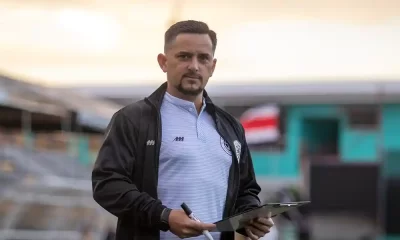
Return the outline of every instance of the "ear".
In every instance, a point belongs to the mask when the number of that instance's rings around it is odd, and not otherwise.
[[[162,71],[165,73],[167,72],[167,59],[165,55],[161,53],[159,55],[158,53],[157,60]]]
[[[217,60],[218,59],[214,58],[212,64],[212,68],[210,77],[212,77],[213,74],[216,66]]]

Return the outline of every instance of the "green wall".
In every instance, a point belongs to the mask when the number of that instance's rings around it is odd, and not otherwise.
[[[313,141],[324,141],[323,137],[324,135],[316,134],[316,131],[323,131],[326,137],[332,134],[331,129],[320,129],[312,126],[312,123],[308,123],[305,119],[336,119],[339,121],[338,146],[342,161],[347,162],[372,162],[380,160],[378,151],[383,137],[385,146],[392,149],[396,148],[400,149],[400,118],[400,105],[389,105],[384,107],[382,114],[383,122],[382,129],[383,127],[382,135],[379,129],[353,129],[349,126],[347,118],[345,114],[340,107],[333,105],[297,105],[287,107],[287,118],[286,125],[287,133],[285,150],[281,152],[254,152],[252,153],[256,174],[263,177],[297,177],[299,174],[299,165],[300,143],[302,140]]]

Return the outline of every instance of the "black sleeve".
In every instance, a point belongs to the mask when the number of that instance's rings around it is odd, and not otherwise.
[[[240,164],[240,184],[239,191],[235,206],[236,206],[235,213],[238,213],[252,209],[260,206],[260,200],[258,194],[262,191],[256,180],[251,155],[245,137],[243,127],[242,130],[242,143],[243,147],[241,159]],[[236,231],[245,236],[247,236],[244,229],[240,229]]]
[[[160,201],[153,198],[145,192],[140,192],[132,181],[133,168],[137,149],[136,148],[137,129],[129,119],[121,112],[114,113],[114,115],[107,129],[105,139],[101,147],[92,172],[92,180],[93,196],[96,202],[109,212],[118,217],[134,217],[139,218],[140,223],[152,227],[158,227],[160,223],[160,216],[165,207]]]

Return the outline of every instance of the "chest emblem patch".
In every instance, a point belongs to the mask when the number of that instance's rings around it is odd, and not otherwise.
[[[228,144],[221,136],[220,138],[220,144],[222,148],[228,155],[232,156],[232,153]]]
[[[240,162],[241,150],[241,143],[237,140],[234,141],[235,152],[238,162]]]

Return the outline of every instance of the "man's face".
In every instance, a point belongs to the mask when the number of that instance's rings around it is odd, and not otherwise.
[[[160,54],[158,57],[158,61],[162,70],[167,74],[167,80],[169,84],[181,93],[188,96],[196,96],[203,91],[209,79],[212,75],[215,69],[216,61],[213,56],[212,43],[208,34],[179,34],[174,41],[169,44],[165,54]]]

